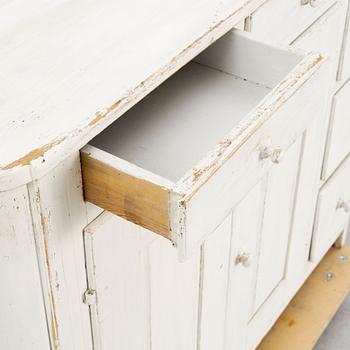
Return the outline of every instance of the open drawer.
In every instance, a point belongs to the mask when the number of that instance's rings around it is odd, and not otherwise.
[[[179,249],[180,256],[185,257],[203,241],[221,222],[233,206],[269,168],[283,159],[284,152],[295,140],[310,118],[314,117],[313,113],[305,113],[308,104],[316,103],[319,96],[313,91],[320,91],[323,68],[318,70],[326,58],[318,53],[305,55],[275,48],[254,40],[249,33],[229,32],[182,69],[100,134],[81,150],[81,154],[85,199],[107,210],[172,240]]]

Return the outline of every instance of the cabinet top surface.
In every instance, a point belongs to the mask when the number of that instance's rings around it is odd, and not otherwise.
[[[14,182],[26,182],[46,172],[74,151],[80,148],[129,108],[212,42],[264,2],[263,0],[179,0],[170,4],[163,0],[153,0],[137,2],[123,2],[108,0],[95,1],[49,0],[37,0],[30,2],[22,0],[0,0],[0,139],[3,145],[0,149],[0,191],[14,186]]]

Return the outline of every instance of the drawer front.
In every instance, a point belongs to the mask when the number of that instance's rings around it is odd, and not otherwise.
[[[350,216],[350,158],[347,158],[341,166],[326,183],[321,190],[319,195],[317,211],[315,221],[312,245],[311,254],[311,259],[314,261],[318,260],[343,233],[346,234]]]
[[[334,95],[331,113],[326,153],[323,174],[323,178],[327,179],[335,170],[337,167],[350,152],[350,98],[350,80]]]
[[[330,79],[329,90],[333,93],[333,88],[336,81],[336,76],[341,48],[342,33],[343,27],[343,17],[344,7],[341,2],[337,2],[302,33],[295,38],[290,44],[292,47],[307,51],[321,52],[327,54],[329,58],[330,72]]]
[[[264,41],[285,45],[288,45],[298,36],[316,19],[330,7],[336,0],[287,0],[283,1],[279,0],[269,0],[254,12],[248,20],[251,25],[247,29],[253,32],[260,39]]]

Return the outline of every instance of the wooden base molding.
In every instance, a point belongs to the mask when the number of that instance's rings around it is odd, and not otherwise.
[[[340,249],[332,248],[327,254],[296,295],[270,331],[265,337],[256,350],[311,350],[327,326],[346,297],[350,290],[350,246],[346,246]]]

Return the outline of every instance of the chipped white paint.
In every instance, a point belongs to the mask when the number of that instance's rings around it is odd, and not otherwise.
[[[85,203],[83,199],[79,153],[73,153],[69,158],[62,162],[48,174],[28,186],[32,209],[32,217],[37,248],[41,279],[48,318],[48,325],[51,339],[52,349],[82,349],[87,350],[92,349],[92,341],[88,309],[82,301],[86,286],[86,276],[83,237],[82,232],[87,223],[87,217]]]
[[[14,190],[0,194],[0,273],[2,281],[0,291],[0,308],[1,312],[0,323],[0,348],[8,350],[29,349],[50,350],[47,325],[45,310],[42,295],[36,251],[30,212],[30,205],[26,185]]]
[[[176,250],[170,242],[138,226],[106,212],[98,217],[84,229],[84,235],[87,263],[88,285],[89,289],[94,290],[97,296],[97,303],[90,306],[94,345],[94,349],[130,349],[161,350],[196,349],[196,336],[200,263],[199,252],[185,263],[178,263]]]
[[[144,2],[121,3],[111,0],[106,0],[81,4],[62,0],[49,1],[37,0],[29,7],[24,0],[0,2],[0,66],[1,116],[0,140],[6,147],[0,149],[0,190],[6,190],[42,176],[73,152],[78,150],[97,134],[211,43],[238,23],[266,0],[191,0],[180,0],[170,6],[166,2],[159,0]],[[16,178],[9,184],[7,175],[16,169]]]
[[[3,146],[0,150],[0,270],[4,283],[1,289],[0,349],[83,350],[136,349],[157,350],[254,349],[330,246],[343,244],[349,217],[349,149],[345,134],[348,86],[344,84],[350,70],[345,35],[338,78],[342,78],[334,99],[331,127],[328,133],[328,163],[323,175],[326,182],[319,193],[320,175],[328,124],[327,95],[334,80],[345,16],[345,1],[319,0],[317,7],[301,6],[300,0],[179,0],[170,4],[159,0],[124,4],[110,0],[83,3],[63,0],[0,1],[0,139]],[[252,33],[248,35],[231,32],[215,43],[167,83],[103,133],[84,151],[119,170],[170,191],[169,217],[174,247],[171,242],[84,201],[78,150],[145,96],[236,24]],[[148,151],[141,148],[131,160],[130,144],[139,145],[152,138],[156,141]],[[256,36],[285,47],[292,44],[294,49],[282,49],[257,41]],[[173,146],[174,154],[163,156],[160,141]],[[157,107],[150,110],[154,123],[149,122],[145,107],[153,98]],[[97,139],[115,147],[113,151],[94,143]],[[211,89],[204,89],[211,77],[216,77]],[[137,126],[142,132],[134,134]]]

